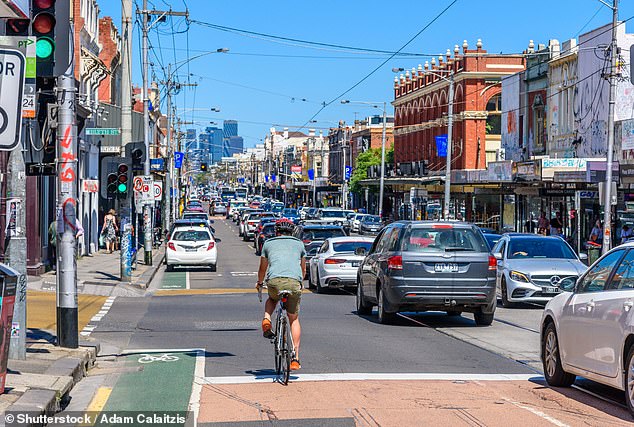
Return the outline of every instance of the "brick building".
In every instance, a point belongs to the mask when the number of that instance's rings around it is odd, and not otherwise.
[[[104,63],[108,70],[108,73],[99,86],[98,93],[99,101],[115,105],[121,105],[120,99],[121,71],[121,38],[118,30],[112,21],[112,17],[104,17],[99,19],[99,37],[102,48],[99,54],[99,59]]]
[[[444,55],[431,59],[431,65],[427,62],[396,78],[394,84],[395,129],[394,133],[397,170],[415,171],[420,169],[409,166],[427,160],[431,174],[445,170],[445,157],[438,157],[435,137],[447,133],[448,90],[450,72],[454,73],[454,111],[452,164],[454,169],[484,169],[488,161],[496,160],[499,152],[501,135],[501,93],[500,81],[503,76],[515,73],[525,68],[525,57],[521,54],[490,54],[482,48],[482,43],[479,39],[475,49],[469,49],[467,42],[463,42],[462,53],[456,44],[452,57],[450,50]],[[416,171],[402,174],[417,175]]]

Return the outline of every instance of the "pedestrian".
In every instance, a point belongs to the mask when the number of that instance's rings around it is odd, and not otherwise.
[[[50,251],[50,256],[49,261],[53,270],[56,270],[56,266],[57,250],[56,246],[57,240],[57,221],[53,220],[50,224],[48,230],[48,239]]]
[[[592,229],[589,238],[589,242],[591,242],[595,245],[602,245],[603,235],[603,230],[602,225],[600,220],[595,221],[595,225]]]
[[[621,239],[621,243],[625,243],[634,236],[634,234],[627,224],[624,224],[621,230],[621,236],[620,234]]]
[[[538,234],[543,235],[548,235],[549,222],[546,217],[546,215],[544,211],[542,211],[538,223]]]
[[[116,215],[115,209],[110,209],[107,214],[104,218],[104,223],[101,232],[105,237],[106,249],[109,253],[113,253],[117,239],[117,235],[119,231],[116,221],[115,213]]]
[[[559,236],[563,236],[563,222],[561,216],[561,212],[557,212],[555,216],[556,217],[551,218],[550,223],[550,234],[553,235]]]

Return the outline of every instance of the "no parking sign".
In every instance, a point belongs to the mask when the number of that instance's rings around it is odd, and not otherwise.
[[[163,196],[163,183],[160,181],[155,181],[154,184],[154,200],[157,201],[161,201]]]

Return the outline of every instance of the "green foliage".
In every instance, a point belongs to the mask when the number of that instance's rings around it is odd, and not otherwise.
[[[350,189],[352,192],[359,193],[363,192],[363,188],[361,185],[361,181],[367,178],[367,169],[372,166],[381,165],[381,148],[372,148],[358,155],[356,159],[356,163],[350,180]],[[386,163],[389,164],[394,162],[394,148],[392,144],[389,150],[386,150]]]

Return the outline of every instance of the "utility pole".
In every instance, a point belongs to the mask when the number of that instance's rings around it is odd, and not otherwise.
[[[347,208],[346,185],[346,133],[346,129],[344,126],[343,133],[343,142],[341,147],[342,149],[342,204],[343,210]]]
[[[316,182],[317,178],[316,161],[316,138],[312,137],[314,138],[311,138],[313,143],[312,156],[313,179],[312,198],[314,208],[316,205]]]
[[[454,84],[454,76],[453,71],[450,71],[449,77],[448,124],[447,146],[446,159],[445,184],[444,189],[444,196],[445,202],[443,212],[443,219],[449,219],[451,180],[452,143],[453,121]]]
[[[379,215],[383,221],[383,208],[384,190],[385,168],[386,144],[386,102],[383,102],[383,121],[382,134],[381,157],[381,166],[380,181],[379,204],[378,202],[379,210]]]
[[[132,142],[132,95],[131,72],[132,50],[132,0],[122,0],[122,48],[121,67],[122,71],[121,88],[121,141],[120,156],[125,157],[125,148],[127,144]],[[120,223],[122,235],[121,237],[122,241],[130,241],[131,227],[126,224],[131,224],[131,197],[129,203],[119,206]],[[130,251],[122,251],[120,253],[120,280],[123,282],[131,282],[132,258]],[[146,149],[146,158],[150,155]]]
[[[148,10],[147,6],[148,0],[143,0],[143,11],[137,11],[137,14],[142,14],[142,56],[143,68],[142,72],[143,76],[143,110],[144,132],[144,139],[146,155],[146,160],[144,166],[144,175],[150,178],[150,147],[149,134],[150,132],[149,119],[148,68],[148,32],[154,24],[148,26],[148,18],[151,14],[160,16],[154,21],[158,23],[163,16],[188,16],[188,12],[178,12],[168,11]],[[147,204],[143,206],[144,249],[145,256],[144,259],[146,265],[152,265],[152,227],[151,206]]]
[[[77,291],[76,246],[77,221],[76,223],[78,175],[78,156],[75,119],[76,115],[76,88],[74,74],[74,55],[69,55],[67,68],[64,73],[57,78],[56,94],[58,109],[57,148],[56,164],[57,176],[57,210],[56,214],[57,228],[57,300],[57,332],[58,346],[69,348],[78,348],[78,316]],[[72,36],[73,21],[71,14],[70,31]]]
[[[612,243],[611,229],[612,225],[612,175],[614,148],[614,135],[615,131],[614,127],[615,117],[616,87],[618,49],[617,40],[618,10],[618,0],[613,0],[612,38],[610,48],[610,67],[609,82],[610,86],[608,118],[607,143],[607,156],[604,207],[604,221],[603,244],[602,252],[605,254],[611,249]]]

